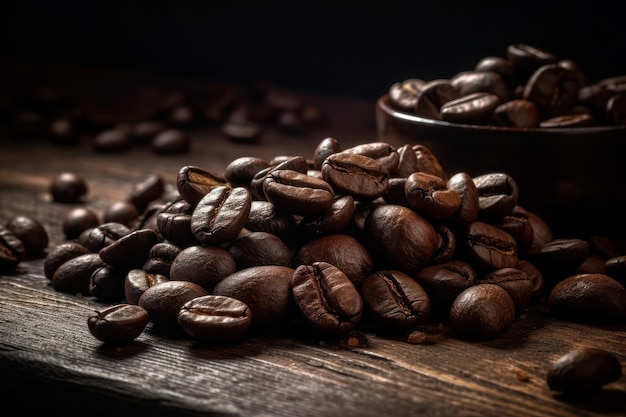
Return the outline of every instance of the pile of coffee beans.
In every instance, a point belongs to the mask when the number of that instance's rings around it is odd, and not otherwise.
[[[571,59],[561,59],[551,52],[541,48],[525,44],[512,44],[507,47],[505,56],[488,56],[479,60],[473,69],[460,72],[448,79],[424,80],[420,78],[411,78],[393,84],[388,91],[391,105],[397,110],[430,119],[462,124],[484,125],[519,128],[542,128],[626,125],[626,74],[590,82],[583,68]]]
[[[127,151],[133,147],[148,146],[154,153],[161,154],[189,153],[192,141],[192,128],[211,126],[220,128],[223,135],[228,141],[254,143],[259,142],[267,129],[277,129],[288,135],[297,135],[315,127],[328,124],[328,117],[319,106],[309,102],[300,94],[265,82],[239,83],[216,81],[208,84],[203,93],[179,91],[139,91],[127,93],[121,98],[105,98],[86,92],[72,93],[61,88],[48,87],[29,91],[20,91],[11,95],[5,92],[0,98],[0,125],[10,138],[23,141],[47,140],[54,145],[63,146],[77,145],[80,141],[88,141],[96,153],[117,153]]]

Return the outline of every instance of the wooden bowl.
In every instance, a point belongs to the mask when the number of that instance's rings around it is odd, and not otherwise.
[[[472,176],[493,172],[503,172],[511,175],[519,187],[520,195],[519,205],[541,216],[557,235],[587,237],[591,234],[603,234],[626,237],[626,126],[611,126],[564,128],[543,128],[527,129],[457,124],[428,119],[396,110],[390,106],[390,97],[386,94],[378,99],[376,105],[377,138],[398,147],[407,144],[423,144],[431,150],[449,175],[462,171]]]

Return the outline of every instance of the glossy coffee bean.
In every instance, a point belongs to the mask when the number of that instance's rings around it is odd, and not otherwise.
[[[274,170],[268,174],[263,183],[263,191],[267,201],[271,202],[278,209],[298,215],[320,215],[330,208],[334,201],[334,193],[330,184],[324,180],[294,171],[281,169],[282,170]]]
[[[292,220],[292,216],[287,213],[277,210],[273,203],[266,201],[253,200],[251,204],[251,209],[245,227],[251,231],[262,231],[274,234],[282,238],[286,237],[292,229],[294,225],[294,221]]]
[[[220,281],[213,289],[212,294],[230,297],[241,301],[250,307],[252,314],[252,328],[256,330],[267,329],[284,324],[292,312],[292,307],[291,282],[294,272],[293,268],[282,266],[272,266],[264,265],[239,270]]]
[[[163,211],[157,215],[157,227],[158,233],[163,239],[163,240],[183,248],[195,245],[199,243],[191,229],[192,213],[170,213]]]
[[[405,185],[405,195],[410,208],[427,218],[435,221],[447,219],[459,210],[461,203],[461,198],[455,190],[448,189],[445,180],[437,176],[422,172],[416,172],[409,176]]]
[[[500,219],[510,214],[518,203],[519,199],[519,189],[517,184],[511,176],[505,173],[498,172],[480,175],[472,178],[478,191],[479,199],[479,217],[488,221],[492,219]]]
[[[471,176],[465,172],[458,172],[451,176],[446,183],[446,189],[453,190],[461,197],[461,202],[458,210],[453,214],[451,218],[454,223],[462,226],[470,224],[478,219],[479,209],[479,195],[475,184]]]
[[[129,150],[133,144],[130,134],[130,130],[125,128],[124,126],[120,126],[104,130],[100,132],[93,137],[92,144],[94,151],[101,153],[117,153]]]
[[[65,236],[66,240],[70,240],[78,238],[85,231],[95,228],[101,224],[99,216],[93,209],[86,207],[76,207],[67,212],[62,222],[62,229]]]
[[[65,262],[57,268],[52,277],[52,286],[56,291],[73,294],[80,294],[84,295],[89,294],[89,287],[92,273],[97,269],[106,265],[97,253],[87,253],[89,254],[80,255]]]
[[[398,159],[398,163],[396,169],[390,172],[390,181],[393,179],[405,179],[412,174],[419,171],[417,155],[413,148],[411,144],[405,144],[397,148]]]
[[[233,160],[226,166],[224,173],[224,177],[228,182],[234,186],[250,187],[252,179],[259,171],[270,167],[270,163],[263,158],[250,156],[248,157],[240,157]]]
[[[472,101],[477,97],[482,97],[483,103],[473,103],[479,108],[487,107],[493,110],[499,102],[504,102],[508,100],[511,94],[508,86],[502,77],[498,72],[486,71],[464,71],[457,74],[450,79],[451,84],[459,91],[459,99],[470,96],[472,97],[468,102]],[[449,104],[449,102],[443,105],[442,109]],[[487,113],[483,116],[488,117]],[[475,96],[478,92],[479,96]]]
[[[498,96],[484,92],[477,92],[465,95],[444,104],[440,111],[442,120],[453,123],[480,125],[485,124],[490,120],[496,108],[500,103]]]
[[[567,393],[583,394],[589,392],[596,391],[606,385],[619,379],[622,375],[622,368],[620,362],[614,354],[606,350],[592,347],[584,347],[570,351],[551,363],[547,373],[547,383],[549,388],[554,391],[559,391]]]
[[[373,318],[382,329],[394,331],[407,332],[413,329],[428,318],[431,304],[429,296],[419,283],[412,277],[400,271],[394,270],[384,270],[375,272],[364,279],[360,289],[361,296],[366,307],[372,314]]]
[[[339,233],[345,232],[350,224],[355,210],[355,203],[353,197],[349,195],[335,196],[333,203],[326,211],[319,216],[305,216],[297,222],[297,227],[298,231],[307,236],[315,237],[323,235]]]
[[[178,315],[178,322],[185,333],[197,340],[219,342],[231,342],[241,339],[250,329],[252,322],[252,313],[249,307],[243,302],[234,298],[216,295],[207,295],[190,300],[182,306]]]
[[[124,292],[124,285],[127,273],[127,269],[107,265],[94,270],[90,278],[89,289],[89,295],[90,295],[101,301],[110,302],[118,302],[122,301],[125,295]]]
[[[501,229],[485,222],[476,221],[467,226],[462,238],[458,243],[469,263],[479,270],[494,270],[508,267],[513,268],[519,263],[519,257],[517,251],[517,243],[513,237]]]
[[[151,248],[160,241],[156,232],[150,229],[139,229],[131,232],[114,241],[100,250],[99,255],[104,262],[112,266],[129,269],[142,266],[147,259]]]
[[[246,223],[250,211],[252,198],[248,189],[241,187],[231,188],[227,186],[218,186],[209,191],[198,203],[194,209],[191,219],[190,228],[197,241],[203,244],[222,244],[236,237]]]
[[[394,172],[398,166],[399,160],[399,156],[395,147],[387,142],[370,142],[348,148],[343,151],[345,152],[367,156],[376,160],[380,163],[384,170],[388,173]]]
[[[270,163],[270,167],[263,169],[255,174],[250,183],[250,191],[254,198],[258,200],[266,200],[264,188],[265,179],[273,172],[279,170],[286,170],[295,171],[302,174],[307,174],[309,167],[309,163],[305,157],[300,155],[295,156],[288,156],[278,159],[274,158]]]
[[[502,268],[491,272],[479,279],[481,283],[489,283],[498,285],[507,291],[514,303],[516,312],[519,315],[529,306],[534,286],[533,282],[529,278],[524,271],[518,268]]]
[[[416,105],[418,95],[422,88],[427,82],[423,80],[414,78],[411,78],[392,84],[389,90],[389,95],[391,100],[391,104],[398,110],[406,112],[413,112]]]
[[[538,128],[542,119],[536,104],[530,100],[520,99],[514,99],[503,103],[500,103],[493,111],[492,121],[494,125],[506,127],[529,128]]]
[[[303,315],[314,328],[324,334],[336,337],[344,337],[360,323],[363,313],[363,301],[358,291],[348,276],[335,266],[326,262],[315,262],[311,265],[299,265],[293,274],[291,285],[294,301]]]
[[[25,258],[38,258],[44,256],[44,251],[48,248],[49,240],[48,232],[45,226],[38,220],[32,217],[24,215],[17,215],[7,221],[5,225],[23,244],[25,253]]]
[[[163,131],[157,134],[151,141],[151,148],[154,153],[161,154],[180,154],[189,152],[192,140],[190,135],[184,130],[172,128]]]
[[[457,88],[453,86],[450,80],[446,79],[436,79],[427,82],[426,84],[422,86],[416,100],[414,111],[417,115],[428,119],[441,120],[440,110],[443,105],[448,102],[458,98],[460,94]]]
[[[79,174],[72,172],[62,172],[52,179],[49,185],[49,192],[52,198],[52,201],[60,203],[79,203],[88,192],[88,186],[86,180]]]
[[[492,340],[497,338],[510,327],[515,318],[515,304],[507,292],[501,287],[495,284],[482,283],[470,287],[459,294],[451,306],[449,317],[449,323],[452,331],[457,337],[465,339]]]
[[[453,302],[460,293],[471,286],[477,283],[477,273],[471,265],[463,261],[457,259],[453,259],[449,261],[439,264],[426,266],[418,271],[415,276],[416,281],[425,289],[431,300],[431,305],[440,311],[445,311],[447,315]]]
[[[422,172],[437,176],[447,181],[447,175],[437,157],[430,148],[422,144],[415,144],[411,146],[415,153],[417,161],[417,168],[416,172]]]
[[[373,200],[384,195],[388,188],[389,173],[380,162],[375,159],[368,156],[346,152],[341,152],[328,156],[321,167],[322,176],[332,187],[336,194],[345,194],[350,195],[356,200],[364,201]]]
[[[234,258],[228,251],[218,246],[206,245],[195,245],[186,248],[181,251],[172,262],[169,273],[170,280],[176,280],[193,282],[210,292],[217,283],[237,270],[237,266]]]
[[[169,278],[170,272],[171,264],[177,255],[181,252],[182,248],[170,242],[160,242],[154,245],[153,245],[148,254],[148,258],[143,265],[141,269],[149,273],[163,275]]]
[[[149,205],[163,196],[165,189],[165,180],[159,175],[153,174],[139,182],[135,183],[132,188],[126,199],[129,202],[136,206],[140,213],[144,212]]]
[[[152,286],[146,289],[139,298],[137,305],[147,310],[151,322],[166,327],[178,327],[178,315],[181,307],[187,302],[195,298],[210,294],[203,288],[197,284],[187,281],[165,281]]]
[[[579,81],[577,74],[572,70],[562,67],[555,63],[542,66],[535,71],[526,84],[523,93],[522,98],[533,102],[536,104],[542,119],[546,119],[567,114],[571,112],[578,99]]]
[[[606,274],[620,283],[621,285],[626,286],[626,255],[618,255],[620,256],[611,257],[605,261],[605,270]]]
[[[132,227],[132,226],[139,216],[139,211],[136,206],[128,201],[117,201],[108,206],[105,211],[103,217],[103,222],[114,222],[123,224],[128,227]]]
[[[123,224],[114,222],[110,222],[101,224],[94,228],[85,230],[79,237],[78,241],[86,247],[92,252],[96,253],[105,247],[109,245],[122,237],[131,233],[131,229]]]
[[[0,270],[14,270],[18,265],[21,262],[25,259],[26,251],[24,245],[20,239],[8,228],[6,226],[0,225]]]
[[[89,251],[86,247],[75,241],[69,241],[67,242],[63,242],[51,248],[44,258],[43,270],[46,277],[51,281],[56,270],[60,266],[67,261],[78,256],[89,253]]]
[[[181,197],[191,205],[196,206],[201,199],[215,187],[228,185],[227,181],[223,176],[193,165],[182,166],[177,175],[176,187]]]
[[[451,228],[443,223],[437,223],[433,226],[438,233],[439,239],[429,263],[438,264],[448,262],[453,258],[456,252],[456,236]]]
[[[624,323],[626,319],[626,289],[617,281],[605,274],[577,274],[564,279],[556,284],[549,294],[547,304],[552,314],[558,318],[578,322],[602,323],[613,322]]]
[[[291,266],[291,251],[287,245],[277,236],[266,232],[251,232],[233,240],[228,247],[228,253],[232,256],[235,261],[237,270],[244,269],[250,267],[264,265],[274,265]]]
[[[168,277],[164,276],[165,275],[151,273],[141,269],[132,269],[126,273],[124,280],[124,293],[127,303],[132,304],[138,304],[139,299],[145,290],[159,283],[169,281]]]
[[[342,150],[338,140],[333,137],[326,137],[317,145],[314,151],[314,169],[320,170],[323,163],[327,157]]]
[[[137,305],[119,304],[95,312],[95,313],[88,318],[87,322],[90,333],[97,339],[109,345],[120,345],[127,344],[135,340],[145,329],[149,321],[149,313],[143,308]]]

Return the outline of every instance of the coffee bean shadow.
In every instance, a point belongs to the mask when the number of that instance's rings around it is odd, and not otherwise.
[[[132,357],[144,351],[148,346],[147,344],[141,341],[136,341],[136,340],[130,343],[121,345],[114,345],[102,344],[95,350],[98,355],[104,356],[110,359],[119,360],[124,360]]]
[[[581,393],[577,392],[572,394],[564,393],[555,394],[554,398],[559,401],[572,405],[589,412],[611,415],[626,415],[626,391],[609,388],[604,388],[587,393]]]
[[[550,314],[549,311],[542,306],[538,306],[528,310],[522,315],[518,315],[515,320],[506,331],[503,332],[500,336],[493,340],[483,342],[484,345],[498,349],[507,350],[515,349],[530,343],[528,336],[539,329],[545,327],[545,325],[554,319]]]

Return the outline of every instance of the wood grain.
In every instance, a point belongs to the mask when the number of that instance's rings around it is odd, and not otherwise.
[[[403,339],[384,337],[366,329],[355,346],[339,341],[322,341],[294,327],[261,334],[252,334],[235,345],[209,345],[162,333],[150,326],[132,345],[108,348],[90,335],[87,326],[87,315],[104,305],[93,298],[55,292],[43,274],[41,258],[22,262],[16,272],[0,275],[0,390],[4,404],[17,406],[22,412],[60,410],[67,415],[276,416],[504,416],[626,416],[626,376],[588,397],[565,398],[549,390],[544,379],[551,362],[574,347],[593,346],[608,349],[626,364],[626,325],[594,326],[555,320],[541,303],[517,318],[511,329],[493,342],[460,341],[444,331],[422,344],[412,344]],[[331,110],[335,120],[328,127],[313,130],[300,137],[289,137],[277,132],[267,135],[259,146],[229,143],[214,129],[198,129],[194,134],[193,150],[187,155],[159,156],[141,148],[114,155],[95,154],[88,145],[58,149],[43,141],[20,143],[2,137],[0,155],[0,222],[4,223],[14,215],[25,214],[43,220],[53,245],[62,242],[61,221],[71,206],[51,202],[46,190],[53,174],[69,169],[86,177],[90,190],[85,204],[100,210],[126,196],[134,183],[158,172],[172,185],[181,166],[196,165],[222,172],[228,162],[239,156],[260,156],[266,158],[284,154],[311,156],[316,145],[327,136],[337,137],[344,147],[375,140],[373,124],[374,103],[336,97],[314,97]]]

